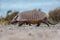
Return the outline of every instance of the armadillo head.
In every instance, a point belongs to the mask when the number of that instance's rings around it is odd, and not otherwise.
[[[27,21],[27,19],[22,18],[22,17],[20,13],[14,17],[11,22],[11,24],[14,24],[20,22]]]
[[[18,22],[17,18],[18,20],[18,15],[16,16],[12,19],[11,24],[14,24]]]

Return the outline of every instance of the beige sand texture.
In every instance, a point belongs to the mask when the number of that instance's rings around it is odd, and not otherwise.
[[[0,40],[60,40],[60,25],[58,24],[56,25],[50,25],[50,27],[45,26],[47,25],[42,25],[38,27],[35,26],[37,25],[27,26],[29,25],[24,25],[20,27],[19,27],[16,25],[7,25],[2,27],[1,25],[0,30]]]

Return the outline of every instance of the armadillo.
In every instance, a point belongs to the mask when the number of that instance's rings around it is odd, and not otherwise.
[[[37,10],[28,10],[30,11],[25,11],[20,13],[13,18],[12,23],[19,22],[19,26],[23,25],[24,23],[29,24],[37,24],[38,27],[41,23],[44,23],[48,25],[49,26],[47,19],[47,14],[43,12],[40,10],[41,11]]]

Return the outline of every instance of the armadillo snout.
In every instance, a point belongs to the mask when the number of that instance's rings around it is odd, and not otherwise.
[[[11,21],[11,24],[15,24],[19,21],[14,20],[16,21]]]

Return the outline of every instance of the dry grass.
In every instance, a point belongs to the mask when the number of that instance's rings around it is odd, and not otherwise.
[[[60,22],[60,8],[56,8],[56,9],[49,11],[48,16],[49,14],[49,18],[54,19],[52,20],[58,22],[56,23]]]

